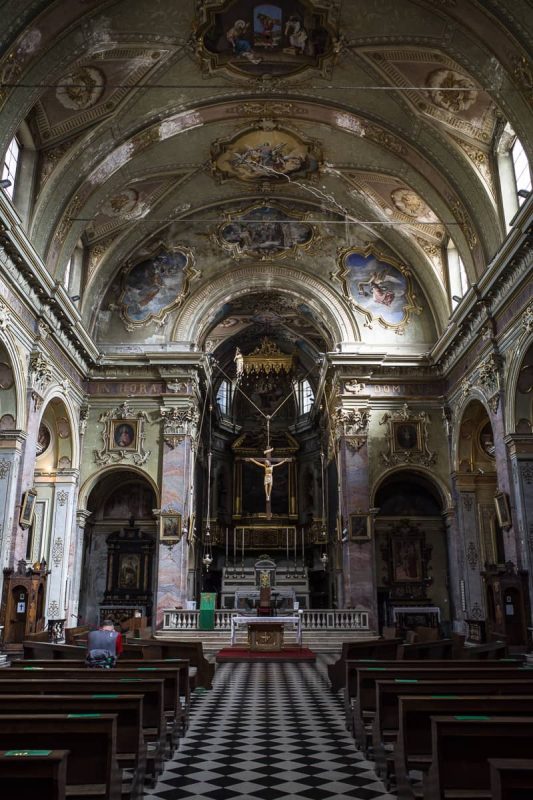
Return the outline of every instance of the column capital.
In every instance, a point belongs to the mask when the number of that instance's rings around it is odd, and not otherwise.
[[[186,398],[184,402],[177,404],[175,398],[172,406],[164,404],[160,406],[161,418],[158,420],[162,422],[164,442],[172,449],[175,449],[186,437],[190,437],[193,441],[196,437],[200,415],[197,403],[190,398]]]
[[[80,509],[76,511],[76,519],[78,527],[84,529],[87,522],[90,516],[92,516],[92,512],[84,509]]]

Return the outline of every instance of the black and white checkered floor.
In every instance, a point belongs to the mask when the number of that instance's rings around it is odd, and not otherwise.
[[[172,761],[167,762],[165,770],[152,794],[145,795],[145,800],[251,800],[258,797],[267,800],[340,800],[344,798],[367,800],[395,800],[376,777],[371,764],[356,751],[351,737],[344,728],[341,701],[330,692],[322,659],[317,665],[289,663],[222,664],[217,668],[213,689],[195,698],[188,731]]]

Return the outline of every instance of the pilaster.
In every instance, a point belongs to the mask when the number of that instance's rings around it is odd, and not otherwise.
[[[182,521],[181,535],[174,540],[159,541],[157,576],[157,597],[156,628],[161,626],[164,610],[177,607],[185,608],[188,595],[189,560],[188,527],[193,511],[191,507],[192,499],[194,455],[197,441],[199,414],[196,401],[190,398],[186,399],[170,398],[161,405],[162,440],[161,455],[161,506],[160,513],[177,513],[181,515]]]

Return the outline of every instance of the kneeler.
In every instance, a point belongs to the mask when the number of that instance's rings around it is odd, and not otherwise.
[[[200,598],[200,609],[198,627],[199,630],[213,630],[215,623],[215,615],[216,593],[201,593]]]

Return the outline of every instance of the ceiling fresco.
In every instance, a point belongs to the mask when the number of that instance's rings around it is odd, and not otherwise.
[[[306,215],[292,211],[277,202],[268,204],[254,205],[240,210],[236,213],[226,213],[227,221],[220,225],[215,235],[215,240],[221,247],[230,252],[233,258],[237,260],[242,258],[268,260],[279,258],[298,257],[313,246],[317,246],[320,237],[316,231],[316,227],[303,221]]]
[[[240,76],[256,78],[263,75],[287,76],[311,69],[323,71],[333,58],[336,38],[331,24],[328,20],[328,3],[300,2],[296,0],[279,0],[275,3],[253,2],[249,0],[239,0],[229,3],[224,3],[219,11],[205,9],[204,20],[195,31],[197,46],[197,55],[204,70],[214,72],[221,69]]]
[[[365,344],[378,348],[381,341],[427,349],[447,324],[451,312],[445,251],[450,237],[461,255],[470,284],[479,281],[507,231],[496,204],[499,189],[496,161],[500,132],[508,122],[532,156],[530,43],[533,23],[508,0],[491,0],[490,4],[413,0],[306,0],[161,0],[151,5],[139,0],[74,0],[46,3],[23,0],[6,8],[4,53],[0,59],[1,148],[23,124],[33,142],[38,193],[28,212],[27,231],[55,281],[60,281],[79,241],[86,248],[79,309],[86,328],[102,341],[165,342],[179,326],[178,320],[216,280],[228,283],[220,319],[204,316],[198,324],[199,339],[220,345],[240,331],[249,336],[274,324],[311,348],[335,347],[330,320],[323,319],[308,300],[318,284],[333,294],[339,316],[350,315]],[[255,279],[260,270],[268,287],[258,309],[241,294],[243,281],[251,298],[259,297]],[[284,270],[299,272],[302,289],[298,296],[285,292]],[[271,294],[281,310],[275,323],[260,314],[277,314],[266,302]]]

